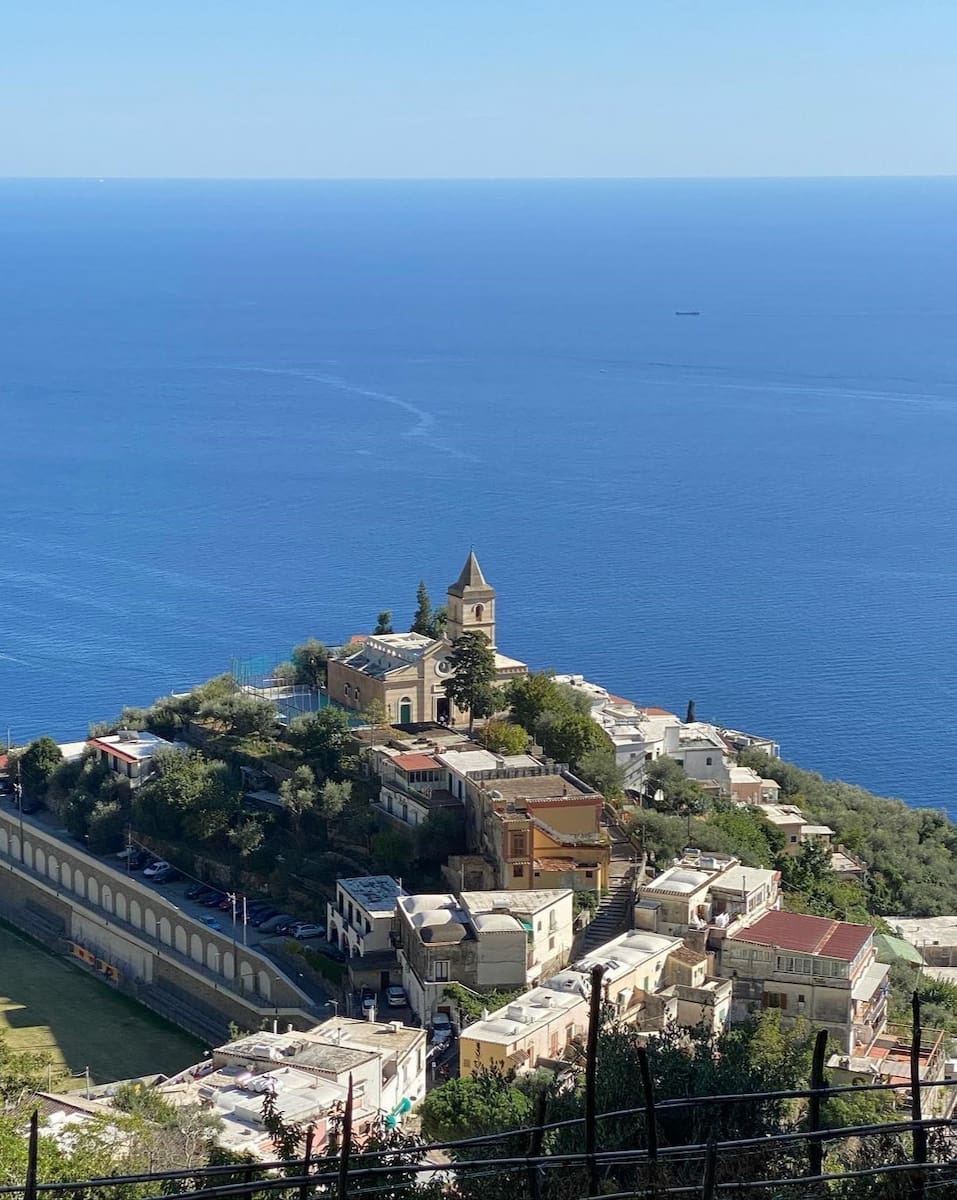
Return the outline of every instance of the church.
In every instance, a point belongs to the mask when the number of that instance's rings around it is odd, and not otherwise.
[[[445,638],[435,639],[412,632],[368,636],[352,656],[328,661],[328,695],[337,705],[361,711],[377,700],[384,706],[387,721],[395,726],[424,723],[457,724],[467,722],[468,715],[451,706],[443,688],[451,669],[448,657],[453,642],[466,631],[483,632],[495,652],[498,681],[502,685],[511,678],[528,673],[526,664],[499,653],[496,647],[496,592],[486,581],[474,552],[470,554],[457,580],[448,589],[448,618]]]

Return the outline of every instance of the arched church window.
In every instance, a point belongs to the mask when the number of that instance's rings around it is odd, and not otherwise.
[[[482,621],[484,617],[484,605],[480,603],[480,604],[475,605],[474,610],[475,619],[478,621]]]

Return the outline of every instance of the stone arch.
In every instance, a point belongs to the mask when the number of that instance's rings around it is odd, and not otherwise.
[[[115,896],[114,907],[115,914],[119,920],[127,921],[127,899],[124,893],[118,891]]]
[[[6,829],[0,825],[0,853],[6,854],[9,849],[9,840]]]
[[[74,870],[73,883],[73,889],[76,894],[81,897],[85,896],[86,881],[83,871],[78,867]]]
[[[180,925],[176,925],[174,932],[174,940],[175,948],[179,953],[186,954],[188,946],[188,940],[186,930]]]
[[[68,890],[72,890],[72,871],[68,862],[64,861],[61,865],[60,871],[61,885]]]
[[[113,913],[113,898],[112,889],[109,884],[104,883],[101,890],[101,898],[100,902],[103,909],[109,913]]]
[[[99,905],[99,886],[97,880],[92,876],[87,879],[87,897],[90,902],[95,905]]]
[[[221,954],[218,947],[212,942],[208,942],[206,948],[206,966],[212,971],[219,973],[221,964]]]
[[[257,979],[258,989],[261,996],[267,1001],[271,999],[271,980],[269,974],[264,970],[259,970]]]
[[[130,902],[130,913],[129,918],[131,924],[138,928],[142,928],[142,911],[138,899],[132,898]]]
[[[42,848],[36,847],[34,854],[34,869],[40,874],[46,874],[46,855]]]
[[[239,965],[239,978],[240,990],[245,993],[254,991],[254,973],[252,967],[247,960],[242,960]]]
[[[479,603],[474,606],[474,615],[477,622],[481,622],[484,617],[485,607],[483,603]]]
[[[398,708],[399,718],[398,722],[400,725],[405,724],[410,724],[412,720],[413,705],[411,696],[404,696],[400,699]]]
[[[235,978],[235,962],[233,952],[226,952],[223,957],[222,972],[226,979],[231,980]]]
[[[190,953],[192,958],[198,963],[202,964],[204,959],[202,940],[199,935],[194,933],[190,939]]]
[[[27,867],[32,867],[33,863],[33,848],[32,844],[24,838],[22,859]]]
[[[172,930],[171,923],[168,917],[163,916],[159,919],[158,928],[158,934],[160,941],[167,945],[171,945],[172,941]]]
[[[155,938],[157,934],[157,926],[155,914],[152,909],[146,908],[144,916],[143,928],[147,935]]]
[[[50,853],[47,860],[47,873],[50,879],[55,882],[59,882],[59,863],[54,853]]]

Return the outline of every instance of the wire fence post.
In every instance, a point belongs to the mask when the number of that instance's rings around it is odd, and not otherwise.
[[[541,1156],[544,1139],[544,1129],[548,1099],[547,1090],[543,1089],[540,1093],[537,1102],[535,1123],[530,1132],[527,1155],[529,1160],[526,1171],[528,1193],[531,1200],[541,1200],[541,1185],[540,1168],[536,1160]]]
[[[38,1127],[39,1113],[35,1108],[30,1118],[28,1144],[28,1155],[24,1191],[24,1200],[36,1200],[37,1194]]]
[[[315,1133],[315,1126],[310,1124],[307,1130],[306,1134],[303,1164],[303,1174],[304,1180],[300,1187],[299,1196],[299,1200],[308,1200],[309,1186],[308,1178],[310,1174],[311,1168],[312,1153]]]
[[[644,1096],[646,1135],[649,1172],[649,1188],[651,1197],[655,1197],[658,1192],[658,1134],[655,1107],[654,1088],[646,1046],[638,1046],[637,1054]]]
[[[601,1015],[603,964],[599,963],[592,968],[588,1030],[586,1048],[585,1094],[584,1099],[585,1150],[589,1182],[589,1194],[594,1195],[598,1190],[598,1167],[596,1155],[597,1145],[596,1077],[598,1041]]]
[[[810,1084],[811,1092],[808,1105],[808,1143],[809,1173],[812,1177],[823,1174],[824,1150],[824,1143],[821,1137],[816,1136],[821,1129],[821,1111],[823,1095],[826,1089],[826,1082],[824,1074],[825,1058],[828,1041],[828,1030],[819,1030],[816,1036],[813,1054]]]
[[[717,1152],[715,1140],[711,1138],[707,1145],[702,1182],[701,1200],[715,1200],[716,1192],[716,1178]]]
[[[348,1176],[352,1142],[353,1104],[353,1081],[351,1073],[348,1082],[348,1089],[342,1125],[340,1154],[339,1158],[337,1190],[337,1200],[347,1200],[348,1194]]]
[[[923,1124],[920,1064],[920,1058],[922,1035],[919,993],[915,990],[912,997],[912,1040],[910,1057],[911,1117],[914,1124],[912,1138],[914,1162],[918,1169],[914,1176],[911,1191],[912,1200],[924,1200],[925,1192],[925,1168],[927,1161],[927,1131]]]

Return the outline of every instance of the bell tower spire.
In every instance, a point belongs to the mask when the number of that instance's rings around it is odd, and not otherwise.
[[[487,582],[473,549],[469,555],[457,580],[448,588],[448,617],[446,635],[450,641],[455,641],[464,631],[476,631],[484,633],[491,645],[495,647],[495,591]]]

